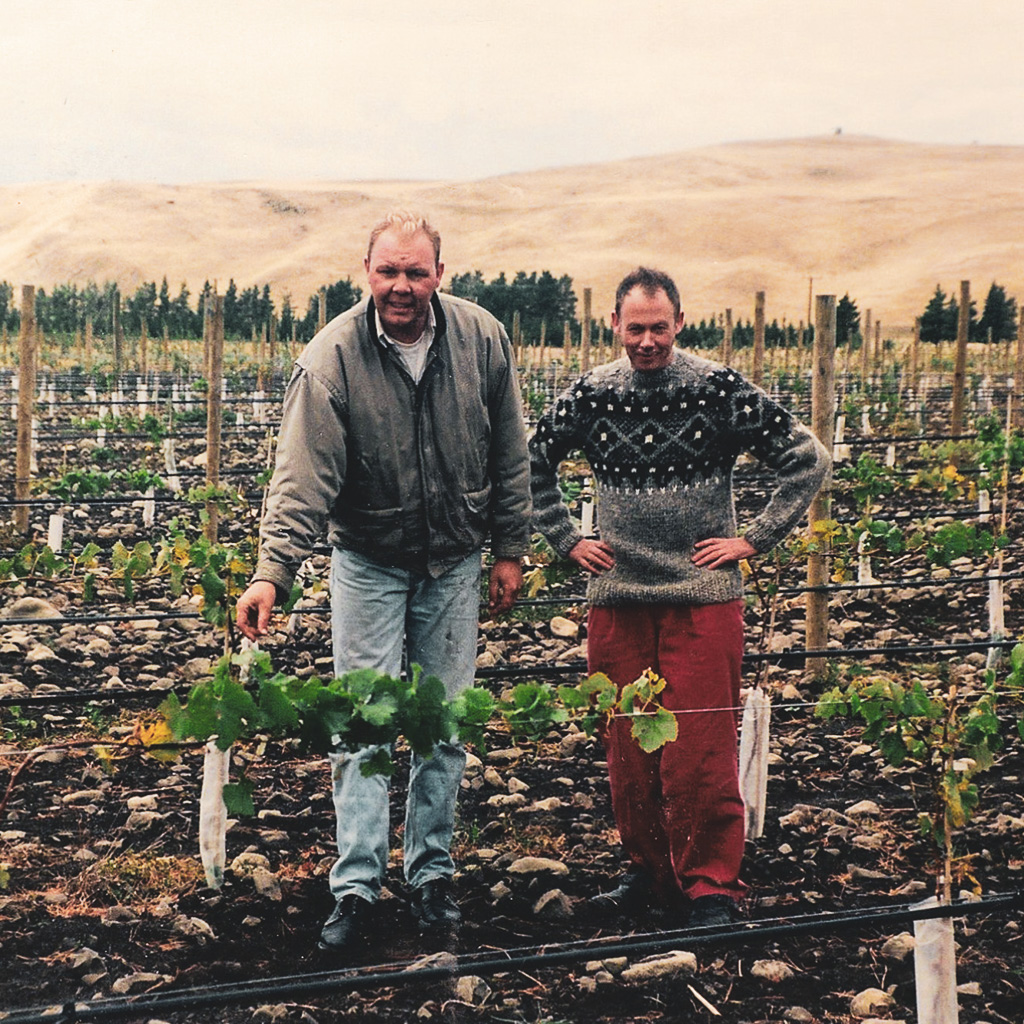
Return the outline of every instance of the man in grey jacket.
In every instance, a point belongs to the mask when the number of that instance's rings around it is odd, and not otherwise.
[[[300,355],[285,396],[276,465],[261,531],[261,556],[252,582],[236,606],[239,629],[252,640],[266,634],[274,604],[288,595],[296,572],[327,525],[332,554],[330,583],[334,669],[338,676],[363,667],[398,676],[405,661],[443,679],[449,699],[471,684],[474,678],[482,546],[489,534],[493,564],[488,587],[491,614],[510,609],[522,583],[521,560],[530,543],[529,467],[518,382],[508,338],[501,324],[475,304],[436,292],[443,273],[439,235],[423,218],[398,212],[387,216],[371,233],[365,264],[371,295],[322,329]],[[388,861],[388,784],[382,776],[363,777],[359,767],[372,751],[336,751],[331,757],[339,855],[329,877],[336,904],[321,933],[320,948],[346,952],[365,939]],[[452,892],[453,863],[450,852],[456,798],[466,759],[461,745],[441,742],[431,758],[413,757],[405,819],[404,870],[422,932],[447,931],[457,926],[460,914]]]

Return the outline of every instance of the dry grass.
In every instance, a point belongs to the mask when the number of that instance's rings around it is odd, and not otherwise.
[[[1024,250],[1024,147],[922,145],[850,136],[724,145],[658,157],[503,176],[472,182],[310,182],[232,183],[171,186],[122,183],[36,184],[0,187],[0,276],[16,284],[117,279],[126,290],[167,275],[173,295],[184,280],[195,295],[205,281],[271,284],[278,303],[287,291],[300,309],[320,285],[348,276],[361,284],[363,248],[369,228],[382,211],[396,204],[420,208],[432,215],[444,237],[448,273],[480,269],[489,278],[501,271],[550,269],[594,290],[594,316],[607,318],[616,280],[638,262],[651,262],[677,275],[691,320],[731,306],[735,317],[752,317],[754,290],[767,290],[767,318],[806,319],[809,275],[817,293],[850,294],[888,329],[906,326],[923,308],[937,282],[949,291],[968,278],[980,303],[993,279],[1016,292]]]

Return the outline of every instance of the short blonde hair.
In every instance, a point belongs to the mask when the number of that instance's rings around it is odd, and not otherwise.
[[[390,212],[372,228],[369,239],[367,254],[369,260],[373,248],[380,235],[389,230],[394,230],[406,235],[413,235],[419,232],[425,233],[431,242],[434,250],[436,266],[440,263],[441,241],[440,235],[423,216],[403,210],[397,210]]]

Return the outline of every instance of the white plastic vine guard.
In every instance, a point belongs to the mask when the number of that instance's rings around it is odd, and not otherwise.
[[[914,925],[915,942],[914,957],[918,1024],[959,1024],[956,985],[956,963],[953,924],[952,917],[916,921]],[[938,906],[938,900],[933,896],[916,906],[924,908]]]

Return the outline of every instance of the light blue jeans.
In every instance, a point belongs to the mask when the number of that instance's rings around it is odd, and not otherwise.
[[[403,666],[403,645],[407,665],[419,664],[426,675],[437,675],[444,683],[449,700],[471,684],[474,680],[480,594],[481,556],[476,552],[436,579],[428,574],[383,566],[353,551],[333,550],[330,583],[334,668],[336,675],[367,667],[397,677]],[[330,754],[339,856],[329,875],[333,897],[355,894],[376,901],[387,866],[389,825],[389,785],[386,776],[363,777],[359,767],[373,749],[353,752],[340,751]],[[415,888],[436,877],[451,877],[455,868],[450,853],[456,800],[466,761],[464,748],[456,742],[438,744],[430,758],[412,757],[404,830],[404,871],[407,882]]]

